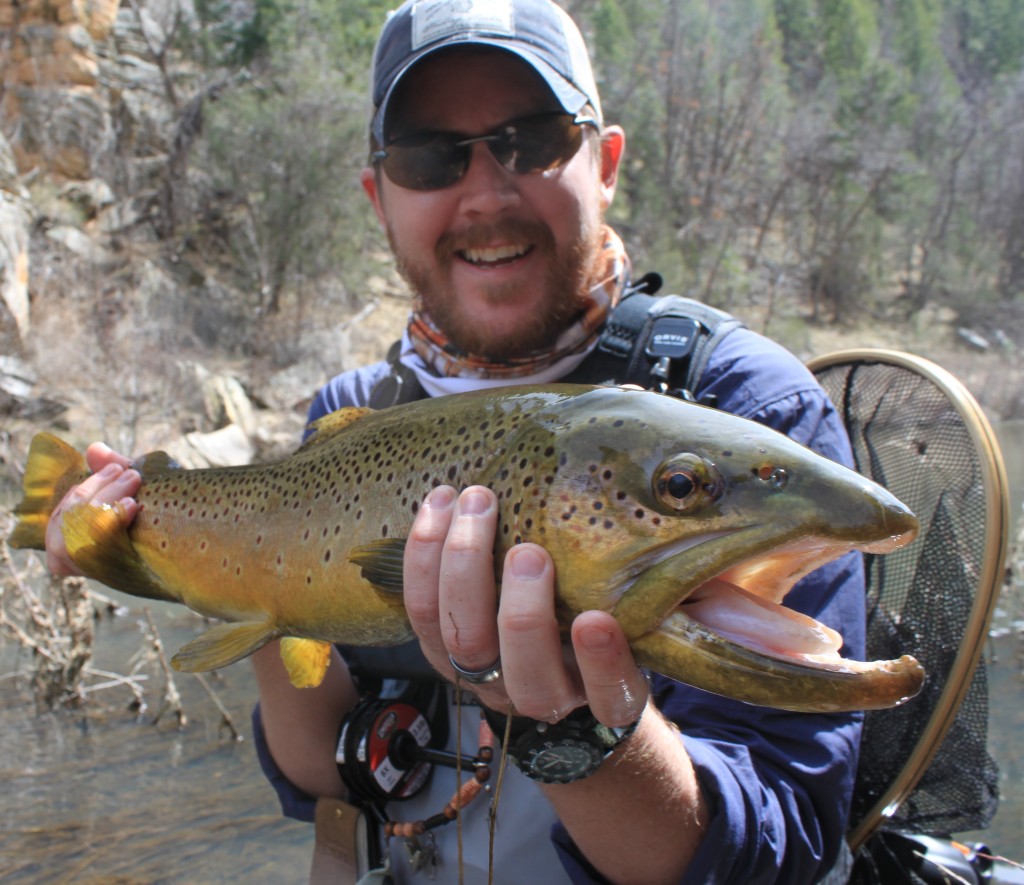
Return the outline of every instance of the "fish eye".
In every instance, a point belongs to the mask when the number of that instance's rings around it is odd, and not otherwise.
[[[719,496],[722,487],[716,470],[700,457],[692,454],[685,454],[673,457],[662,464],[654,476],[653,490],[656,500],[669,510],[676,512],[685,512]]]

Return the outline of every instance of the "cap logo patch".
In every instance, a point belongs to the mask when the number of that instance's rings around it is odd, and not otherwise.
[[[513,36],[515,32],[511,0],[423,0],[414,4],[412,11],[412,51],[444,39],[454,33],[475,32],[506,36]]]

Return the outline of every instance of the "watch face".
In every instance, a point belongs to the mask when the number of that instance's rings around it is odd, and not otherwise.
[[[543,739],[527,749],[522,758],[521,766],[526,774],[533,779],[546,783],[565,783],[580,779],[594,772],[602,763],[605,750],[595,743],[584,738]]]

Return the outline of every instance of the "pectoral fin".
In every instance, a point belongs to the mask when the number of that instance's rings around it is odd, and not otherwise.
[[[225,667],[251,654],[279,635],[276,629],[267,622],[247,622],[243,623],[226,623],[215,626],[201,636],[183,646],[172,659],[171,664],[177,670],[187,672],[198,672]]]
[[[289,675],[291,683],[298,688],[315,687],[321,683],[330,662],[331,644],[323,641],[293,637],[284,637],[281,642],[281,656]]]
[[[403,593],[403,558],[406,539],[402,538],[378,540],[353,548],[349,556],[350,561],[361,568],[363,578],[373,585],[378,590],[389,593]]]

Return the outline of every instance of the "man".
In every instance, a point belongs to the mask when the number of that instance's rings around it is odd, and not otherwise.
[[[828,873],[840,855],[860,727],[858,715],[797,715],[731,702],[639,670],[617,622],[606,612],[585,612],[572,624],[571,649],[563,647],[554,614],[554,571],[546,551],[527,543],[514,548],[503,563],[499,603],[491,557],[496,521],[496,500],[489,490],[439,487],[422,502],[407,544],[404,563],[406,607],[428,668],[410,682],[389,680],[386,664],[375,682],[400,697],[419,682],[438,685],[451,748],[473,755],[481,718],[470,691],[498,733],[507,711],[551,724],[550,735],[591,715],[614,731],[611,751],[583,778],[567,783],[535,782],[510,765],[498,801],[494,864],[495,882],[813,882]],[[600,328],[631,280],[625,248],[603,220],[614,193],[625,140],[621,128],[606,125],[583,40],[568,16],[548,0],[453,2],[406,2],[386,23],[376,50],[373,74],[372,161],[361,179],[416,300],[399,356],[430,397],[489,385],[549,382],[584,370]],[[321,687],[297,691],[287,680],[275,642],[253,656],[261,699],[254,721],[261,760],[288,813],[311,820],[316,798],[349,795],[334,759],[340,731],[366,691],[337,650]],[[725,337],[715,350],[696,392],[716,396],[720,407],[763,422],[849,464],[848,443],[826,397],[795,358],[759,336],[742,329]],[[488,864],[486,799],[464,808],[461,823],[388,842],[390,874],[397,881],[412,881],[425,853],[433,855],[418,875],[456,882],[461,861],[468,881],[483,881]],[[859,558],[849,557],[814,574],[791,593],[791,605],[843,631],[850,655],[863,652],[863,581]],[[139,478],[121,455],[93,446],[88,461],[98,473],[70,493],[79,499],[132,504]],[[363,405],[392,368],[383,362],[339,376],[319,392],[310,419],[345,405]],[[390,802],[382,813],[393,819],[419,820],[438,812],[457,786],[455,770],[437,765],[429,790],[408,802]],[[56,518],[47,540],[52,570],[69,572]],[[449,688],[461,676],[461,695]]]

